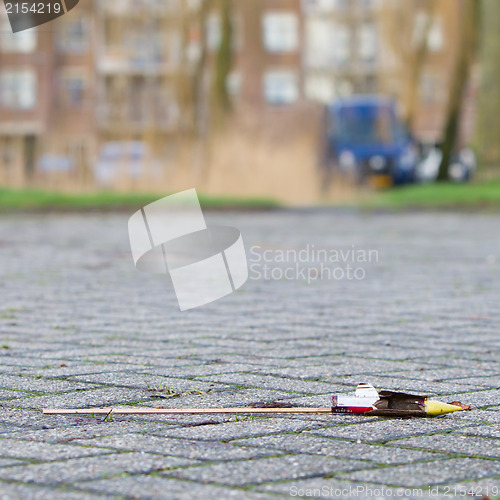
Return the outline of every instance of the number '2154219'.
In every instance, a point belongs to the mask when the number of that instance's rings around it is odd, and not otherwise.
[[[60,1],[45,2],[41,2],[19,2],[18,3],[8,2],[5,3],[7,14],[53,14],[51,13],[59,14],[63,9]]]
[[[78,0],[3,0],[12,30],[14,33],[35,27],[52,21],[62,16],[74,8],[80,2]]]

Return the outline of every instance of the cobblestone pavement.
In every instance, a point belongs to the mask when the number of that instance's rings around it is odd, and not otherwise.
[[[0,216],[0,381],[0,499],[164,498],[169,499],[270,499],[294,496],[375,497],[428,494],[444,497],[455,493],[496,496],[500,482],[500,403],[499,378],[500,216],[484,214],[364,214],[331,211],[209,214],[211,220],[241,229],[251,265],[249,282],[240,291],[211,305],[180,313],[171,285],[165,277],[137,273],[129,255],[126,215]],[[377,387],[435,394],[443,401],[459,400],[474,405],[474,411],[456,413],[437,419],[396,420],[364,417],[305,415],[265,417],[191,416],[115,417],[113,421],[71,416],[41,416],[42,408],[124,405],[175,407],[241,405],[258,402],[284,401],[307,406],[328,406],[332,392],[350,392],[358,382],[369,382]],[[356,253],[347,263],[332,250]],[[313,252],[327,249],[331,262]]]

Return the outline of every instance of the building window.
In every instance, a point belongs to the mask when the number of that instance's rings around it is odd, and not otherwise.
[[[335,87],[333,78],[325,75],[314,75],[307,77],[304,88],[307,99],[326,104],[330,103],[335,97]]]
[[[56,40],[56,44],[58,51],[63,53],[80,54],[84,53],[88,50],[89,40],[89,33],[87,27],[87,23],[85,19],[82,18],[78,19],[71,19],[65,22],[61,27]]]
[[[16,157],[16,153],[15,142],[13,138],[7,136],[0,139],[0,161],[5,167],[9,167],[13,165]]]
[[[242,81],[242,77],[241,73],[233,71],[227,76],[226,83],[226,87],[228,92],[230,96],[235,98],[239,97],[241,93]]]
[[[37,33],[35,27],[18,33],[13,33],[7,16],[2,13],[2,17],[0,23],[0,51],[6,53],[30,53],[35,51],[37,44]]]
[[[128,58],[128,62],[134,69],[143,70],[150,67],[154,67],[165,62],[166,58],[171,56],[165,52],[169,49],[164,34],[157,30],[148,31],[148,29],[140,25],[136,30],[131,31],[127,37],[124,46]]]
[[[0,73],[0,100],[1,104],[4,108],[22,110],[29,110],[34,108],[36,104],[37,92],[37,79],[34,70],[5,70]]]
[[[264,15],[263,22],[263,41],[265,49],[269,52],[274,53],[284,53],[297,51],[299,44],[299,23],[297,15],[293,13],[283,12],[270,12]]]
[[[73,165],[84,165],[87,163],[90,139],[86,137],[76,137],[66,142],[66,149],[67,157]]]
[[[336,7],[337,0],[303,0],[303,7],[304,11],[308,14],[315,13],[327,13],[335,11]]]
[[[420,79],[420,89],[421,101],[423,105],[432,105],[438,103],[441,99],[441,95],[440,90],[442,87],[441,82],[439,76],[431,73],[424,73]]]
[[[177,13],[180,7],[179,4],[179,0],[150,0],[148,7],[156,13],[158,14],[173,13]]]
[[[273,105],[282,105],[291,104],[298,100],[299,96],[298,76],[293,71],[270,71],[265,74],[264,79],[264,95],[267,102]]]
[[[208,50],[215,51],[219,49],[221,42],[222,35],[221,24],[221,20],[219,15],[215,14],[211,14],[208,18],[206,22],[206,41]]]
[[[345,65],[349,62],[351,51],[351,32],[348,26],[341,25],[337,25],[334,29],[334,61],[337,65],[341,66]]]
[[[337,95],[342,97],[343,96],[347,96],[352,95],[354,91],[353,84],[348,80],[345,79],[340,81],[339,80],[336,90]]]
[[[61,81],[62,99],[66,106],[73,108],[79,108],[83,106],[85,100],[86,84],[86,78],[82,75],[73,74],[62,74]]]
[[[432,52],[438,52],[442,50],[444,45],[444,38],[443,21],[441,17],[436,17],[432,18],[425,12],[421,11],[416,14],[413,29],[412,41],[415,46],[419,46],[426,43],[428,48]],[[427,36],[426,40],[423,38]]]
[[[376,30],[374,24],[365,23],[360,26],[359,33],[359,56],[362,61],[367,62],[374,62],[376,58],[377,54],[377,46],[378,44]]]
[[[373,0],[361,0],[361,5],[362,9],[367,10],[373,10],[375,7],[375,1]]]
[[[427,41],[428,47],[431,52],[438,52],[442,50],[444,44],[443,25],[442,20],[439,18],[434,20],[429,31]]]
[[[177,93],[175,87],[168,78],[159,78],[154,84],[152,92],[155,105],[153,115],[158,125],[167,128],[174,128],[179,125],[180,112],[180,108],[177,97]]]
[[[198,11],[201,7],[201,0],[186,0],[186,5],[187,3],[188,10],[193,11]]]
[[[307,19],[306,26],[306,65],[311,68],[327,68],[332,66],[332,56],[334,44],[334,31],[332,22],[327,19],[318,18]]]

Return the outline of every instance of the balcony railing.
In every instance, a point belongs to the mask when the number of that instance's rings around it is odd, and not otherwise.
[[[164,132],[174,132],[179,127],[179,114],[175,105],[164,105],[158,104],[154,107],[149,107],[144,103],[137,103],[133,106],[129,105],[119,106],[106,103],[97,107],[97,123],[99,128],[112,131],[125,130],[139,132],[149,130],[156,130]]]
[[[101,13],[106,16],[121,17],[139,16],[143,14],[149,14],[158,17],[178,17],[182,7],[179,0],[96,0],[96,4]]]

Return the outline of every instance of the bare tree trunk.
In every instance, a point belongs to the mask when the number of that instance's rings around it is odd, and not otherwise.
[[[218,110],[225,114],[231,111],[231,100],[228,89],[227,82],[232,66],[233,42],[232,11],[232,0],[219,0],[220,7],[221,31],[221,42],[217,53],[215,73],[214,88],[215,105]]]
[[[470,69],[475,58],[478,42],[478,27],[480,15],[480,0],[462,0],[461,25],[462,37],[457,58],[455,69],[451,77],[449,97],[442,149],[443,157],[440,165],[437,181],[447,181],[449,178],[449,167],[452,155],[457,142],[460,122],[462,114],[464,92],[470,73]]]
[[[194,145],[192,149],[192,164],[193,172],[202,184],[206,180],[208,160],[209,106],[209,91],[207,91],[207,71],[208,59],[207,36],[207,23],[212,5],[212,0],[201,0],[195,21],[197,25],[200,39],[199,56],[195,65],[191,80],[192,92]]]
[[[412,131],[419,104],[419,91],[421,76],[426,64],[429,48],[429,35],[436,20],[437,13],[443,14],[443,2],[435,0],[398,0],[392,4],[387,1],[382,3],[383,7],[380,11],[381,32],[384,40],[397,59],[397,64],[400,69],[401,89],[404,89],[400,98],[403,105],[405,120],[408,129]],[[418,19],[423,19],[423,25],[416,25]],[[385,75],[381,74],[379,78],[383,79]]]
[[[200,4],[197,21],[200,33],[200,53],[199,58],[196,64],[192,80],[194,111],[194,127],[196,135],[199,137],[205,136],[207,132],[207,122],[208,102],[206,88],[207,52],[207,20],[211,8],[212,0],[202,0]]]
[[[423,5],[423,11],[426,15],[425,24],[421,37],[413,55],[413,60],[409,70],[411,75],[409,79],[408,105],[406,119],[406,125],[408,130],[412,131],[418,106],[420,81],[422,73],[429,51],[429,35],[435,20],[436,3],[432,0],[427,0]]]

